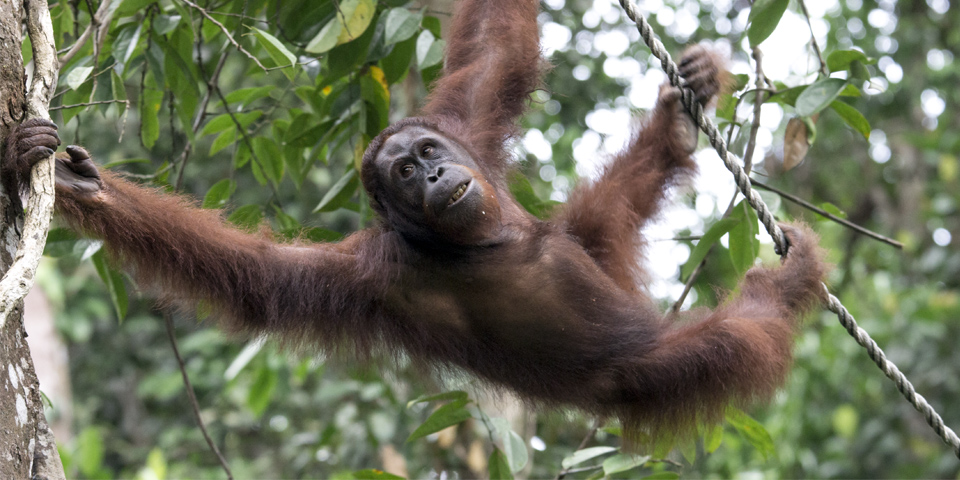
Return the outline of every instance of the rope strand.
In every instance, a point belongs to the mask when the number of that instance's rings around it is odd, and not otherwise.
[[[752,189],[749,177],[733,154],[729,152],[725,141],[712,121],[704,115],[702,107],[679,73],[677,66],[658,37],[632,0],[618,0],[628,17],[636,23],[642,38],[651,51],[659,60],[672,85],[680,88],[682,103],[708,138],[726,167],[732,174],[739,189],[756,212],[762,224],[773,239],[777,253],[784,256],[788,248],[782,231],[777,224],[772,213],[756,191]],[[889,379],[894,381],[899,391],[915,408],[923,414],[927,422],[942,440],[953,449],[955,455],[960,457],[960,439],[954,431],[945,425],[941,417],[898,368],[895,364],[886,359],[884,352],[865,330],[858,326],[854,318],[836,297],[822,284],[827,297],[827,308],[837,314],[840,323],[856,341],[860,345],[866,349],[869,356]]]

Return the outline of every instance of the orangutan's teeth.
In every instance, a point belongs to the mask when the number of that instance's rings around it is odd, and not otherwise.
[[[455,191],[451,197],[448,202],[448,206],[456,202],[465,192],[470,182],[467,182],[462,185]]]

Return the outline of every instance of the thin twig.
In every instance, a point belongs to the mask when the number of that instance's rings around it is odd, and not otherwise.
[[[805,4],[804,0],[798,0],[800,6],[809,28],[811,37],[811,45],[818,59],[820,67],[819,70],[821,74],[825,76],[829,75],[827,65],[823,57],[814,33],[809,13]]]
[[[580,473],[593,471],[602,469],[604,465],[600,464],[602,465],[597,465],[585,467],[573,468],[567,469],[563,471],[563,475],[575,474]],[[557,478],[563,479],[562,476]]]
[[[200,415],[200,407],[185,368],[185,363],[180,353],[175,336],[173,321],[169,314],[164,313],[163,316],[169,340],[179,366],[184,384],[191,404],[196,421],[207,443],[216,456],[227,475],[228,479],[232,480],[233,476],[228,464],[218,448],[210,436]]]
[[[646,463],[663,463],[677,467],[681,469],[683,469],[683,464],[680,463],[676,461],[664,458],[662,459],[651,459]]]
[[[224,25],[214,18],[203,8],[189,0],[180,0],[189,6],[197,10],[206,18],[220,28],[231,44],[239,51],[252,60],[264,71],[268,71],[268,69],[253,55],[242,47],[234,38],[229,31]]]
[[[652,241],[656,242],[671,241],[675,242],[686,241],[692,241],[699,240],[703,237],[699,235],[691,235],[687,236],[677,236],[669,238],[663,238],[652,240]]]
[[[844,219],[836,216],[802,199],[791,194],[751,178],[750,180],[752,185],[775,193],[783,198],[799,205],[846,227],[859,233],[900,249],[905,248],[902,243],[879,234]]]
[[[578,446],[574,451],[578,451],[583,449],[588,443],[596,434],[600,426],[600,419],[594,421],[594,425],[588,433],[583,438]],[[558,474],[555,480],[561,480],[567,475],[571,473],[578,473],[572,469],[568,468],[566,469],[562,469]]]
[[[101,70],[92,72],[80,85],[84,85],[88,82],[92,82],[97,77],[100,75],[110,71],[115,66],[117,62],[111,63]],[[74,90],[67,88],[68,89],[63,89],[53,95],[52,100],[60,97]]]
[[[755,60],[756,70],[755,93],[753,115],[753,121],[751,128],[749,140],[743,158],[745,172],[749,174],[752,169],[753,161],[753,156],[756,146],[756,140],[759,129],[763,102],[764,73],[762,67],[762,52],[758,47],[754,46],[752,50],[752,55]]]
[[[113,100],[95,101],[75,104],[65,105],[56,106],[49,109],[51,111],[91,106],[97,105],[119,103],[125,103],[128,110],[130,106],[130,100],[123,100],[115,99]]]
[[[95,50],[99,50],[106,38],[106,32],[110,30],[106,28],[100,31],[100,26],[105,23],[108,25],[115,10],[111,10],[110,6],[113,0],[103,0],[96,12],[91,15],[90,23],[69,50],[59,57],[59,64],[64,65],[68,62],[78,53],[93,34],[97,32]]]
[[[247,146],[250,152],[251,158],[259,167],[265,176],[267,171],[264,165],[257,155],[253,147],[252,141],[246,129],[237,118],[234,113],[234,112],[229,109],[229,105],[220,88],[216,85],[214,85],[214,89],[224,106],[227,114],[231,119],[240,133],[244,142]],[[276,186],[273,182],[268,181],[267,183],[271,188],[275,196],[279,197],[279,193]]]
[[[191,127],[195,135],[198,131],[207,113],[207,108],[214,91],[229,52],[223,51],[211,76],[207,81],[207,91],[202,101],[197,114]],[[192,142],[188,141],[178,161],[181,166],[175,186],[178,190],[181,186],[184,178],[184,173],[192,148]],[[203,74],[202,60],[199,47],[198,49],[198,66]]]

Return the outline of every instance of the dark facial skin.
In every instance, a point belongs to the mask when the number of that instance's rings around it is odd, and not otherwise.
[[[387,211],[387,221],[399,232],[415,242],[446,243],[457,245],[483,245],[495,242],[501,229],[501,211],[493,187],[483,176],[477,164],[467,150],[451,138],[433,130],[419,126],[408,126],[387,139],[380,150],[374,164],[382,191],[373,193]]]

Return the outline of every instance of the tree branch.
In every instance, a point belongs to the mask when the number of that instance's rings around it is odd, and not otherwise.
[[[104,24],[108,25],[116,9],[110,9],[113,0],[103,0],[96,12],[91,18],[91,22],[67,52],[60,56],[59,61],[59,65],[64,65],[70,61],[82,48],[92,35],[98,33],[95,46],[95,50],[99,51],[99,48],[105,41],[108,28],[99,29]]]
[[[34,165],[31,174],[30,191],[22,233],[13,263],[0,282],[0,329],[2,329],[15,307],[26,295],[33,285],[36,271],[45,243],[54,207],[55,169],[54,155]],[[27,96],[27,118],[49,118],[48,107],[58,80],[58,68],[52,23],[46,1],[36,0],[26,0],[27,27],[32,46],[35,69]]]
[[[170,342],[181,372],[182,377],[195,418],[204,438],[211,449],[218,459],[229,480],[233,480],[233,475],[226,460],[210,436],[207,430],[200,414],[200,407],[193,388],[186,371],[185,363],[179,351],[174,330],[173,321],[169,314],[164,313],[163,316],[166,329]]]
[[[776,188],[765,184],[757,180],[751,178],[750,181],[752,185],[775,193],[784,198],[844,226],[861,234],[903,250],[903,244],[899,242],[874,232],[844,219],[836,216],[800,198]]]
[[[824,76],[828,76],[829,74],[826,62],[823,57],[814,33],[810,17],[806,6],[804,0],[798,0],[804,17],[810,31],[811,39],[811,45],[819,61],[819,72]]]
[[[239,51],[255,62],[259,67],[265,71],[269,71],[257,58],[242,47],[234,38],[226,27],[221,23],[210,15],[207,10],[194,3],[189,0],[180,0],[184,3],[197,10],[206,18],[220,28],[231,44]]]

